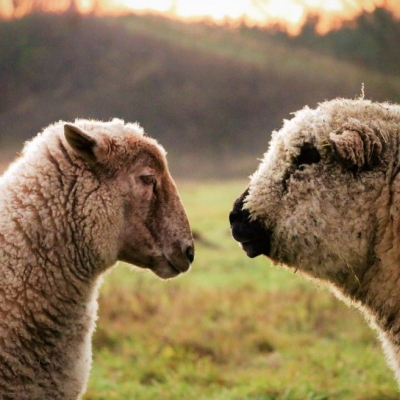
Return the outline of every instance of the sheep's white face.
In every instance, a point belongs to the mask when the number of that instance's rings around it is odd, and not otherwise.
[[[233,237],[240,242],[249,257],[265,254],[273,260],[302,271],[314,277],[345,286],[351,291],[358,286],[358,282],[373,263],[375,258],[374,247],[382,234],[381,222],[387,218],[384,213],[387,208],[388,174],[387,158],[388,136],[383,126],[379,126],[375,118],[369,117],[368,105],[360,110],[355,104],[363,101],[352,101],[346,113],[336,102],[322,104],[317,110],[303,109],[290,121],[286,121],[282,129],[273,134],[269,150],[265,155],[258,170],[252,177],[247,191],[236,201],[230,216]]]
[[[186,214],[175,185],[169,173],[163,149],[155,140],[144,136],[138,127],[130,124],[124,126],[121,120],[93,127],[91,131],[87,131],[81,127],[69,124],[65,125],[65,137],[69,145],[84,163],[83,168],[87,169],[89,178],[98,181],[96,195],[92,195],[91,210],[85,218],[92,219],[100,231],[94,235],[93,242],[98,237],[102,238],[99,246],[92,242],[91,247],[99,248],[107,243],[108,249],[97,249],[100,258],[105,259],[105,268],[119,260],[141,267],[148,268],[160,277],[165,279],[173,277],[188,270],[194,258],[194,248],[192,234]],[[107,134],[103,133],[108,129],[108,124],[114,128]],[[101,221],[104,225],[100,227],[97,221]]]

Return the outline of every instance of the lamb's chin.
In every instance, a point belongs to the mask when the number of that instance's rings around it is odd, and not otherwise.
[[[167,268],[160,268],[152,269],[152,272],[160,278],[163,279],[170,279],[175,277],[179,275],[180,273],[181,272],[171,266]]]
[[[159,259],[157,265],[153,266],[150,268],[153,273],[162,279],[169,279],[173,278],[186,271],[187,271],[188,268],[185,264],[184,268],[183,266],[179,266],[171,262],[166,258],[164,258],[160,260]]]
[[[241,243],[241,246],[244,251],[249,258],[254,258],[261,255],[264,255],[268,257],[270,256],[271,249],[271,245],[270,240],[266,240],[266,237],[262,237],[255,240],[244,242]]]

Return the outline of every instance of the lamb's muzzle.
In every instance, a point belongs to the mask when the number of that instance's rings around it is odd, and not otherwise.
[[[240,243],[242,248],[246,253],[248,257],[253,258],[263,254],[269,257],[271,246],[270,232],[267,232],[259,222],[255,220],[251,220],[249,211],[243,208],[244,200],[248,194],[248,190],[246,190],[235,202],[232,210],[229,215],[229,219],[233,238]]]
[[[187,258],[188,259],[190,264],[193,263],[194,259],[194,247],[193,245],[189,245],[186,249],[185,253]]]
[[[193,240],[191,240],[189,245],[185,245],[187,244],[182,244],[182,250],[180,250],[175,254],[168,255],[164,255],[167,261],[168,266],[172,272],[172,276],[188,271],[190,267],[194,260],[194,256],[195,252],[194,249]],[[164,277],[165,271],[163,271],[161,277]]]

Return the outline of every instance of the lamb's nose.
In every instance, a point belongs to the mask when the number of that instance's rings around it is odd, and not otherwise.
[[[194,247],[192,246],[188,246],[188,247],[185,252],[188,259],[191,264],[194,260]]]
[[[230,225],[234,225],[232,224],[237,223],[241,222],[242,218],[242,211],[237,209],[233,209],[229,214],[229,217]]]

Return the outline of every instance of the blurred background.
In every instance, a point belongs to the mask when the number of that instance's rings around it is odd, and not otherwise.
[[[283,118],[290,118],[290,113],[306,105],[314,107],[318,102],[338,96],[355,98],[360,95],[364,83],[366,99],[400,101],[400,20],[400,6],[398,1],[350,0],[250,0],[193,2],[185,0],[0,0],[0,147],[7,152],[1,159],[7,159],[20,149],[22,142],[56,120],[72,120],[77,117],[106,119],[117,117],[141,123],[149,135],[156,137],[168,149],[173,175],[177,177],[233,177],[249,175],[256,167],[256,159],[266,150],[271,130],[280,128]]]
[[[396,0],[0,0],[0,169],[4,169],[27,140],[54,121],[81,118],[109,119],[116,117],[139,122],[150,136],[157,138],[168,151],[168,159],[189,216],[196,240],[196,258],[191,272],[165,283],[146,271],[120,266],[107,275],[101,292],[98,327],[94,337],[94,362],[86,399],[223,400],[387,400],[399,398],[398,389],[374,335],[358,314],[300,277],[281,268],[271,268],[267,259],[249,260],[230,236],[227,216],[236,197],[241,193],[267,147],[271,132],[281,127],[283,119],[289,119],[293,111],[337,96],[354,98],[362,95],[375,101],[400,102],[400,2]]]

